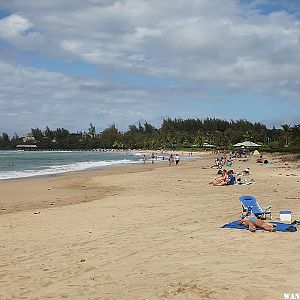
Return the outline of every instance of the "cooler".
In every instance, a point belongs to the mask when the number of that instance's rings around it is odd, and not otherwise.
[[[280,211],[279,213],[280,217],[280,221],[287,221],[291,222],[292,220],[292,212],[290,211]]]

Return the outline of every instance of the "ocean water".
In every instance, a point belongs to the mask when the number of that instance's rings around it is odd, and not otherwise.
[[[101,168],[116,165],[124,164],[141,163],[141,157],[138,153],[132,152],[111,152],[89,151],[0,151],[0,180],[38,176],[49,175],[75,171]]]

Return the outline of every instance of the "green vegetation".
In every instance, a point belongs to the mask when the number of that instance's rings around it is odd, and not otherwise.
[[[94,149],[98,148],[115,149],[148,149],[193,148],[197,149],[202,148],[204,143],[213,144],[220,148],[231,149],[233,144],[246,140],[250,140],[256,143],[262,144],[261,150],[272,152],[289,152],[300,153],[300,125],[290,126],[286,124],[282,125],[280,129],[273,128],[269,129],[264,125],[260,123],[252,123],[246,120],[233,120],[229,121],[213,118],[208,118],[203,120],[197,119],[164,119],[160,128],[156,128],[147,122],[143,124],[134,125],[130,125],[127,131],[123,132],[119,131],[115,124],[113,124],[104,129],[101,133],[97,134],[95,126],[91,123],[87,131],[83,132],[71,133],[62,127],[55,130],[50,130],[47,126],[44,131],[38,128],[32,129],[31,134],[32,140],[24,141],[15,134],[11,139],[5,132],[0,137],[0,149],[15,149],[17,144],[31,144],[35,143],[39,149]]]

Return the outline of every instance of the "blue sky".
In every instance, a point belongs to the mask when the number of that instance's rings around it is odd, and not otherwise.
[[[175,0],[171,1],[109,0],[68,0],[36,1],[9,0],[0,2],[0,131],[22,134],[35,127],[66,128],[72,131],[87,130],[91,121],[99,132],[114,122],[120,130],[126,130],[129,125],[144,119],[158,127],[164,117],[197,118],[215,117],[223,119],[246,119],[252,122],[261,122],[270,127],[287,123],[291,125],[300,124],[300,1],[260,0],[220,0]]]

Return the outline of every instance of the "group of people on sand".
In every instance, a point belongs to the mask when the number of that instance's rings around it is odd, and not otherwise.
[[[178,166],[177,165],[179,164],[180,158],[178,154],[170,154],[169,159],[168,157],[169,165],[169,166],[174,165]],[[151,161],[153,165],[154,163],[154,161],[158,159],[157,154],[153,152],[151,154]],[[141,158],[144,164],[146,164],[147,159],[146,154],[142,154],[142,156]],[[163,153],[162,158],[162,160],[165,160],[165,156]]]
[[[217,157],[214,162],[212,166],[211,164],[211,168],[223,169],[225,166],[230,167],[232,166],[233,162],[233,158],[231,154],[230,155],[228,158],[226,151],[225,153],[224,151],[223,156]]]
[[[233,185],[236,183],[242,184],[242,179],[239,177],[237,176],[248,176],[250,173],[250,168],[245,168],[245,170],[240,173],[237,173],[232,170],[232,169],[228,171],[226,169],[220,170],[218,170],[217,175],[213,181],[209,182],[209,184],[211,184],[215,186],[220,186]]]
[[[157,160],[157,154],[153,152],[151,154],[151,161],[153,165],[154,163],[154,161]],[[145,164],[147,160],[146,154],[143,154],[142,157],[143,163]]]
[[[217,157],[214,162],[212,166],[211,164],[211,168],[213,168],[222,169],[225,164],[225,162],[226,162],[224,157]]]
[[[261,154],[259,158],[257,158],[256,163],[260,163],[267,164],[269,163],[269,161],[265,159],[264,160],[262,155]]]
[[[217,173],[217,175],[214,180],[209,183],[212,184],[215,186],[221,186],[233,184],[232,181],[234,180],[235,182],[235,179],[233,179],[234,175],[233,176],[233,171],[231,170],[227,172],[224,168],[223,170],[219,170]]]
[[[179,156],[178,154],[172,155],[174,154],[170,154],[169,159],[169,166],[174,165],[178,165],[180,160]]]
[[[228,172],[224,169],[224,165],[232,167],[232,161],[231,156],[228,160],[224,154],[224,156],[216,158],[211,168],[218,168],[217,175],[214,180],[209,183],[215,186],[221,186],[232,185],[236,183],[240,183],[241,185],[242,180],[239,176],[246,176],[250,175],[250,168],[246,168],[241,172],[234,172],[231,168]],[[273,224],[260,219],[253,213],[250,213],[237,222],[238,225],[243,225],[247,227],[251,232],[255,232],[259,228],[269,232],[276,231],[276,226]],[[267,163],[267,161],[263,159],[261,155],[256,162],[259,163]]]

